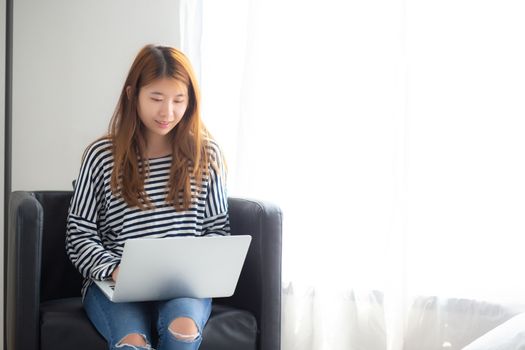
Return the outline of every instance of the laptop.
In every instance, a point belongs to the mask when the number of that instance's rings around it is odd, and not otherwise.
[[[155,238],[141,238],[127,240],[124,246],[117,280],[94,281],[112,302],[126,302],[164,300],[180,297],[205,298],[226,297],[233,295],[252,237],[248,235],[229,236]]]

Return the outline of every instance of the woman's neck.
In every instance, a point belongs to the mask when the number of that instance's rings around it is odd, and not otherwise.
[[[158,138],[154,137],[150,137],[147,141],[146,148],[146,158],[156,158],[168,155],[172,153],[172,149],[167,137]]]

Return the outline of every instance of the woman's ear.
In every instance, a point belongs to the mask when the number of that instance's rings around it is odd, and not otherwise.
[[[126,89],[126,94],[129,100],[130,98],[131,100],[131,86],[127,85],[125,91]]]

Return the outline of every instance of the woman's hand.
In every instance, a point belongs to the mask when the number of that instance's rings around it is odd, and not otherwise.
[[[111,278],[112,276],[113,281],[115,281],[116,283],[119,271],[119,266],[117,266],[112,273]]]

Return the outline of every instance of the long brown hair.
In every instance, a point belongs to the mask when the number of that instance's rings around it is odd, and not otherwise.
[[[159,78],[172,78],[185,85],[188,91],[188,103],[187,108],[181,120],[167,136],[171,138],[172,150],[172,162],[166,201],[179,210],[188,209],[191,204],[193,196],[191,184],[191,179],[195,180],[197,190],[204,178],[209,175],[209,166],[214,157],[209,154],[208,146],[211,136],[202,122],[200,115],[200,94],[196,78],[190,63],[186,56],[176,48],[161,46],[148,45],[140,50],[131,67],[120,95],[117,106],[110,123],[107,138],[111,140],[114,166],[111,178],[111,189],[114,194],[123,198],[128,205],[138,207],[143,210],[154,208],[145,190],[144,183],[149,174],[149,163],[145,155],[146,146],[145,127],[138,116],[138,95],[141,88]]]

